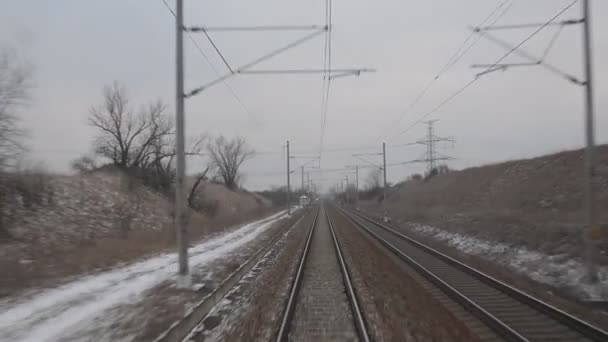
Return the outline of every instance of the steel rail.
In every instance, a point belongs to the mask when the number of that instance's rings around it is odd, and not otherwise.
[[[183,318],[175,322],[152,341],[157,342],[182,342],[188,340],[190,335],[193,334],[196,329],[213,308],[222,301],[227,294],[237,285],[248,272],[250,272],[266,253],[275,248],[285,234],[298,225],[306,215],[305,212],[294,224],[288,224],[282,228],[266,243],[236,269],[221,281],[221,283],[200,301],[193,306]],[[271,219],[267,218],[258,222],[267,222]]]
[[[292,319],[295,311],[297,295],[301,286],[304,270],[304,266],[306,262],[316,224],[320,211],[320,207],[319,207],[311,225],[311,227],[306,242],[305,246],[300,257],[300,260],[297,271],[292,284],[287,304],[284,309],[283,316],[276,340],[278,342],[286,341],[288,337]]]
[[[553,320],[591,340],[596,341],[608,341],[608,332],[561,310],[541,300],[536,298],[501,281],[430,247],[385,225],[357,212],[350,211],[350,215],[346,213],[341,209],[342,214],[348,218],[358,226],[362,227],[381,242],[380,240],[384,240],[384,245],[391,244],[361,223],[349,216],[354,215],[388,232],[397,238],[440,260],[486,285],[506,295],[514,300],[531,308]],[[393,246],[391,250],[401,256],[405,254]]]
[[[493,315],[452,286],[447,282],[436,275],[431,271],[403,252],[393,244],[380,236],[369,228],[355,220],[340,209],[341,213],[349,220],[366,231],[392,252],[412,266],[436,286],[453,299],[462,305],[470,312],[490,327],[508,341],[523,342],[528,342],[529,340],[522,336],[505,324],[499,319]]]
[[[342,275],[347,295],[351,305],[351,310],[356,328],[358,333],[359,341],[366,342],[370,342],[370,337],[367,329],[367,325],[363,316],[361,308],[358,301],[357,296],[353,287],[349,271],[343,257],[342,250],[335,233],[334,226],[331,220],[327,208],[325,212],[330,230],[333,240]]]

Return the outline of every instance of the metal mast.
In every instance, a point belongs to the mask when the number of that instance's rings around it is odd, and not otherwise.
[[[184,110],[184,77],[183,38],[183,0],[177,0],[176,3],[176,178],[175,201],[175,223],[177,234],[178,256],[179,264],[177,284],[178,288],[188,288],[191,284],[191,280],[188,265],[188,247],[187,224],[185,201],[186,202],[184,185],[185,177],[185,146],[184,129],[185,125]]]

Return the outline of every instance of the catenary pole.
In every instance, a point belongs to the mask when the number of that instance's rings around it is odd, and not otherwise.
[[[387,176],[386,157],[386,142],[383,142],[382,145],[383,165],[383,204],[386,199],[387,183]]]
[[[590,0],[583,0],[582,4],[583,8],[583,32],[585,73],[586,77],[585,88],[585,130],[586,136],[585,163],[584,207],[586,219],[586,232],[585,232],[587,268],[589,280],[593,282],[597,281],[597,274],[594,263],[595,251],[595,244],[593,238],[594,231],[597,229],[596,224],[594,181],[595,172],[594,157],[595,150],[594,123],[594,105],[593,82],[592,45],[591,34],[590,11]]]
[[[290,152],[290,144],[288,139],[286,142],[286,148],[287,172],[287,187],[286,191],[287,203],[287,210],[289,216],[291,214],[290,199],[290,157],[291,159]]]
[[[301,166],[301,191],[304,192],[304,166]]]
[[[358,203],[359,199],[359,171],[358,173],[359,166],[357,165],[355,165],[356,184],[356,200]]]
[[[184,186],[185,176],[185,146],[184,129],[185,125],[184,110],[184,77],[183,36],[183,0],[176,0],[176,178],[175,201],[175,225],[177,233],[178,255],[179,266],[178,270],[177,287],[182,288],[190,287],[191,281],[188,265],[188,247],[187,224],[185,201],[185,190]]]

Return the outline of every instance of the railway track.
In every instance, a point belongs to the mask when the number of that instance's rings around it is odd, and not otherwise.
[[[320,340],[343,341],[358,341],[365,342],[370,341],[366,326],[351,280],[347,266],[344,261],[339,241],[336,236],[332,222],[324,208],[320,207],[312,224],[303,250],[301,254],[297,270],[283,314],[276,341],[315,341]]]
[[[356,212],[339,209],[341,213],[357,226],[361,228],[420,273],[433,284],[439,288],[448,296],[460,304],[504,339],[510,341],[608,341],[608,333],[588,323],[566,313],[546,303],[495,279],[397,231]]]
[[[221,283],[193,307],[189,311],[183,318],[175,322],[167,329],[157,336],[154,342],[185,342],[190,341],[192,336],[197,333],[197,329],[201,324],[206,316],[222,301],[227,294],[237,286],[239,282],[247,273],[251,271],[254,267],[264,256],[268,252],[275,248],[285,234],[297,226],[309,214],[303,213],[294,223],[285,225],[284,227],[274,234],[272,238],[259,249],[247,260],[243,263],[234,271],[221,281]]]

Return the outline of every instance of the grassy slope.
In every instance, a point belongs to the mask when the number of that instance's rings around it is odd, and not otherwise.
[[[520,245],[552,254],[565,253],[576,256],[582,255],[584,246],[580,234],[584,220],[582,208],[583,154],[581,150],[558,153],[531,159],[511,161],[457,171],[425,181],[411,181],[402,183],[391,191],[383,208],[377,202],[362,204],[375,211],[386,210],[395,220],[434,224],[446,230],[474,236],[488,240]],[[596,189],[599,221],[605,225],[608,219],[608,185],[608,145],[598,147]]]
[[[68,176],[47,176],[47,188],[40,203],[35,203],[27,208],[18,197],[6,210],[12,218],[7,227],[10,237],[0,240],[0,269],[11,277],[2,277],[0,283],[0,297],[28,287],[52,285],[63,278],[113,266],[119,263],[175,248],[175,237],[172,221],[172,204],[164,197],[142,186],[135,186],[127,191],[125,179],[115,172],[105,171],[91,174]],[[226,229],[230,226],[266,214],[273,210],[267,200],[247,192],[233,192],[220,185],[206,184],[200,188],[201,199],[217,203],[217,209],[213,216],[190,211],[189,233],[191,240],[197,240]]]

